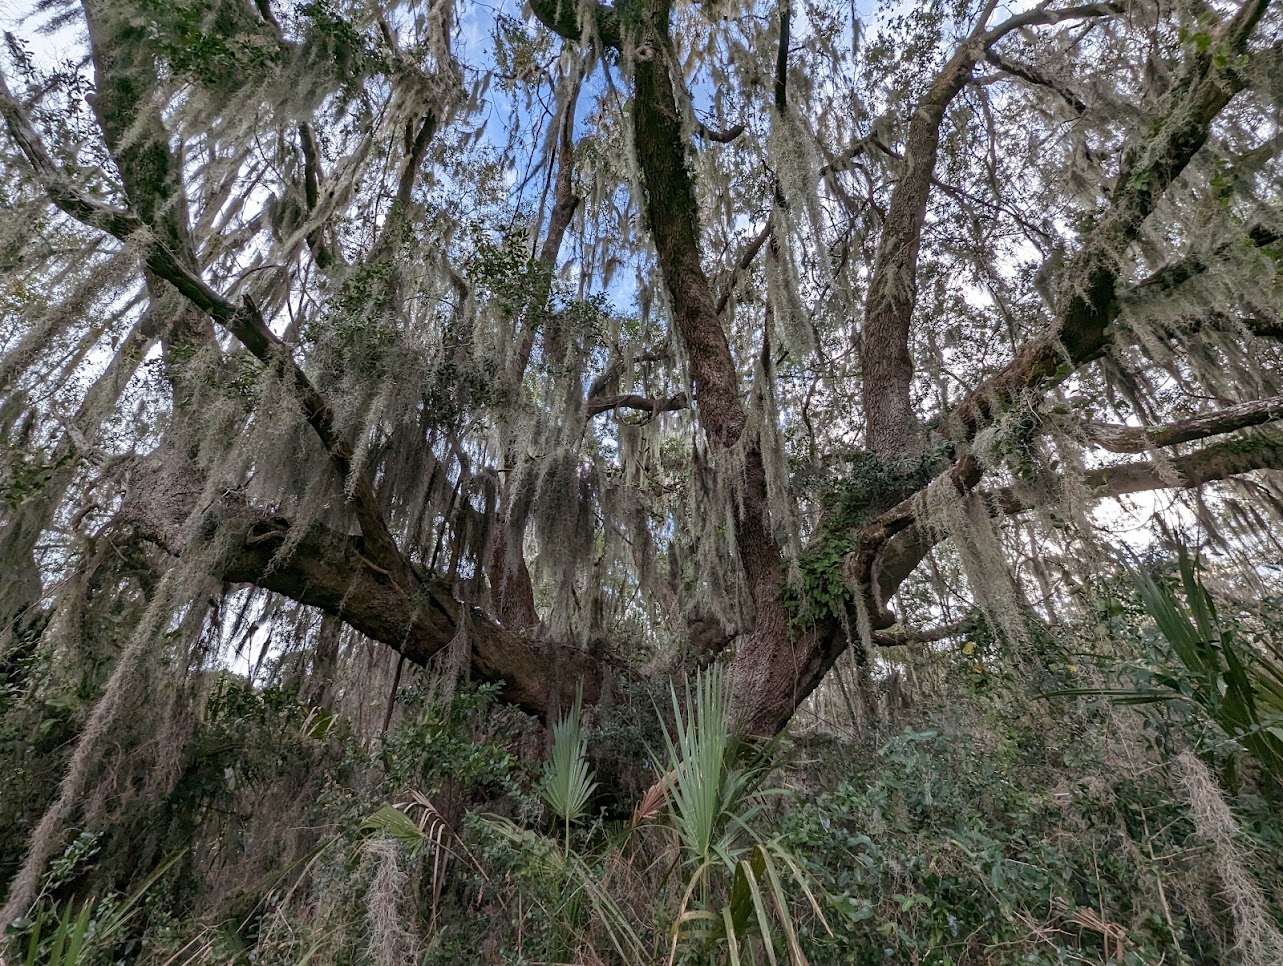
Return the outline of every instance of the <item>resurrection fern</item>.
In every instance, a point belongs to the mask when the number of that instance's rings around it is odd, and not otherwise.
[[[848,468],[839,479],[823,483],[819,496],[821,512],[819,529],[797,559],[800,585],[789,602],[796,619],[804,622],[831,619],[846,620],[851,596],[843,571],[843,560],[857,545],[859,527],[925,487],[943,464],[947,453],[942,446],[912,460],[886,460],[873,453],[854,453],[845,458]]]

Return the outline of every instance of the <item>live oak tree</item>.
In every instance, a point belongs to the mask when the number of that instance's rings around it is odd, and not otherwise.
[[[1110,540],[1096,503],[1161,489],[1185,498],[1210,539],[1249,562],[1274,547],[1282,465],[1280,135],[1283,18],[1270,2],[933,3],[907,13],[854,6],[541,0],[497,13],[450,2],[274,5],[270,0],[89,0],[40,6],[67,58],[50,68],[23,38],[8,35],[0,102],[3,119],[3,477],[4,654],[91,648],[106,615],[116,628],[110,675],[0,919],[24,909],[124,692],[149,667],[182,676],[227,637],[270,643],[313,700],[332,685],[339,638],[361,634],[417,665],[454,662],[532,715],[604,700],[714,661],[726,665],[739,723],[761,736],[779,732],[846,654],[952,635],[943,604],[960,598],[1013,643],[1069,603],[1065,591]]]

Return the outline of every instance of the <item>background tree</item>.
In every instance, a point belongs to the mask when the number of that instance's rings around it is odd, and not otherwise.
[[[1279,439],[1279,12],[1268,3],[933,4],[906,15],[810,6],[536,3],[494,17],[457,5],[87,2],[41,13],[85,42],[52,69],[10,35],[0,102],[5,125],[3,432],[6,661],[34,650],[101,653],[102,692],[0,916],[22,910],[95,766],[98,741],[128,696],[250,648],[320,705],[333,702],[336,658],[374,640],[417,666],[437,660],[500,686],[500,698],[538,716],[605,701],[712,661],[725,663],[736,719],[759,736],[778,733],[846,653],[956,633],[952,612],[972,608],[1014,646],[1068,605],[1067,589],[1110,544],[1093,503],[1158,489],[1183,493],[1209,539],[1242,561],[1245,580],[1277,545]]]

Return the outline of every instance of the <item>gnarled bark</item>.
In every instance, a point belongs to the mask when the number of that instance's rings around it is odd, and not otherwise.
[[[327,613],[418,663],[427,662],[467,627],[477,677],[505,682],[503,697],[537,714],[565,704],[581,683],[590,702],[609,690],[605,664],[581,650],[539,640],[520,524],[499,535],[482,564],[498,593],[497,620],[476,609],[399,547],[370,473],[330,406],[251,299],[208,283],[186,229],[179,160],[139,79],[148,65],[124,60],[107,40],[115,30],[134,56],[145,57],[145,46],[97,0],[90,4],[90,27],[101,83],[96,107],[106,143],[116,155],[129,208],[120,210],[79,192],[53,161],[15,98],[0,88],[0,115],[54,204],[70,216],[140,247],[150,294],[195,334],[220,326],[280,379],[296,401],[349,496],[359,535],[317,523],[296,534],[295,523],[224,495],[212,508],[199,506],[205,484],[173,446],[136,462],[121,520],[175,554],[195,546],[218,548],[210,566],[226,581],[256,585]],[[536,0],[534,10],[546,25],[572,41],[590,40],[617,49],[631,64],[633,88],[629,116],[643,194],[642,207],[692,381],[692,398],[589,394],[581,413],[587,417],[624,407],[655,411],[692,407],[715,458],[739,470],[733,534],[754,611],[730,658],[738,716],[754,733],[778,732],[849,644],[836,618],[806,629],[794,625],[785,606],[786,566],[768,507],[766,461],[752,430],[742,374],[724,327],[728,297],[719,298],[707,274],[699,206],[689,163],[687,105],[667,0],[641,0],[623,15],[608,7]],[[1161,100],[1153,126],[1126,150],[1109,204],[1069,264],[1067,283],[1047,329],[939,419],[935,428],[959,455],[944,481],[963,493],[981,485],[983,468],[967,450],[977,434],[1032,393],[1044,394],[1106,351],[1124,298],[1119,288],[1127,255],[1157,203],[1207,140],[1210,127],[1244,82],[1237,62],[1266,4],[1251,0],[1215,32],[1210,49],[1190,54],[1185,70]],[[909,396],[914,364],[909,351],[917,261],[946,110],[995,43],[1016,28],[1114,12],[1111,3],[1052,10],[1047,2],[986,30],[993,3],[915,108],[870,284],[863,342],[864,396],[868,448],[882,456],[914,455],[924,437]],[[874,496],[847,561],[851,609],[864,608],[877,627],[891,620],[880,605],[930,548],[916,530],[918,503],[910,497],[879,513],[899,492]],[[1103,433],[1120,448],[1174,445],[1278,419],[1283,407],[1268,399],[1143,434],[1116,428]],[[1279,464],[1279,447],[1219,443],[1173,461],[1186,486]],[[572,107],[561,119],[554,205],[540,257],[550,274],[579,202],[572,190]],[[1138,463],[1094,471],[1087,478],[1105,496],[1158,486],[1165,478],[1154,465]],[[404,208],[439,117],[432,112],[411,132],[395,202]],[[305,142],[308,203],[319,191],[319,160]],[[775,104],[786,107],[787,42],[780,43]],[[747,247],[737,271],[745,271],[770,235],[766,229]],[[730,646],[729,637],[701,634],[709,653]],[[1017,497],[998,492],[995,505],[1017,511]],[[523,372],[534,344],[525,340],[517,351]],[[518,581],[510,599],[503,594],[509,573]],[[532,301],[542,310],[549,294],[545,288]]]
[[[580,684],[586,701],[597,702],[608,684],[604,665],[584,651],[518,635],[455,597],[444,581],[417,568],[390,573],[370,558],[368,540],[313,523],[299,536],[288,518],[264,515],[230,497],[208,508],[200,506],[205,487],[194,467],[175,449],[168,447],[135,460],[129,472],[126,501],[116,521],[180,557],[201,544],[214,548],[212,568],[223,581],[255,585],[339,618],[352,628],[402,654],[409,661],[424,666],[453,641],[467,609],[466,631],[472,672],[481,681],[502,683],[500,698],[539,716],[570,706]]]

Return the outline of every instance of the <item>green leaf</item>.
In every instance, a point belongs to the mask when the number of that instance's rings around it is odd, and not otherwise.
[[[570,712],[553,726],[553,743],[551,755],[545,765],[541,794],[551,811],[567,825],[581,820],[586,814],[591,797],[596,787],[586,755],[586,740],[581,728],[582,708],[582,691],[580,691]]]
[[[429,841],[427,834],[402,811],[389,804],[385,804],[377,811],[364,820],[361,826],[362,831],[380,834],[401,844],[411,851],[424,847]]]

